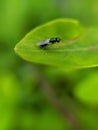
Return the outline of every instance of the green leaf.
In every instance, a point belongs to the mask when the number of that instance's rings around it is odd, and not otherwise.
[[[70,19],[59,19],[55,20],[45,24],[38,27],[33,30],[28,34],[17,44],[15,48],[15,52],[21,57],[26,60],[30,62],[36,63],[49,65],[58,67],[68,70],[80,68],[84,68],[88,67],[97,66],[98,64],[98,60],[97,55],[98,57],[98,50],[97,52],[98,46],[97,47],[98,39],[98,29],[88,29],[86,30],[84,35],[84,28],[80,25],[78,21]],[[42,49],[37,46],[37,43],[42,42],[42,41],[48,39],[54,37],[60,37],[62,42],[47,46],[47,48],[46,49]]]
[[[97,105],[98,103],[98,72],[94,72],[96,71],[93,72],[87,76],[86,77],[83,81],[78,84],[76,88],[75,86],[74,92],[74,95],[81,101],[86,104],[91,105]]]

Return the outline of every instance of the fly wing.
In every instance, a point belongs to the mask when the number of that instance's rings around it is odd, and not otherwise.
[[[46,45],[50,44],[49,40],[51,39],[46,39],[48,40],[45,40],[36,44],[39,46]]]

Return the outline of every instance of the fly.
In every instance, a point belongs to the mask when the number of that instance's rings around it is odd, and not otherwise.
[[[62,40],[61,39],[57,37],[53,38],[51,38],[38,43],[37,45],[43,48],[44,47],[51,44],[58,43]]]

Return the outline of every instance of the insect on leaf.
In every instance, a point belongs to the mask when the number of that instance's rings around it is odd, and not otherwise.
[[[96,27],[95,29],[93,28],[86,29],[86,31],[84,31],[84,27],[82,27],[80,23],[76,20],[68,19],[56,19],[58,20],[51,21],[45,24],[39,26],[34,29],[23,38],[15,47],[15,52],[22,58],[27,61],[40,64],[49,65],[58,67],[62,68],[66,70],[70,70],[74,69],[90,67],[98,65],[98,30]],[[58,37],[61,39],[60,43],[57,43],[49,45],[44,49],[40,48],[37,44],[43,41],[54,37]]]

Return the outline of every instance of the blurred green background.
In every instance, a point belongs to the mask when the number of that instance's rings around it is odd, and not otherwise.
[[[21,59],[15,54],[13,49],[15,45],[21,38],[25,36],[25,34],[35,27],[39,25],[54,19],[59,18],[72,18],[80,20],[83,25],[88,27],[92,26],[98,26],[98,0],[0,0],[0,130],[70,130],[70,125],[67,121],[65,122],[61,114],[57,111],[47,99],[43,92],[39,89],[39,85],[36,78],[35,73],[34,67],[37,66],[42,70],[44,78],[54,90],[58,97],[63,103],[69,107],[71,112],[74,110],[78,117],[74,117],[79,121],[80,126],[82,130],[98,130],[98,68],[87,69],[75,71],[67,73],[61,71],[55,68],[51,68],[44,66],[32,65],[26,62]]]

